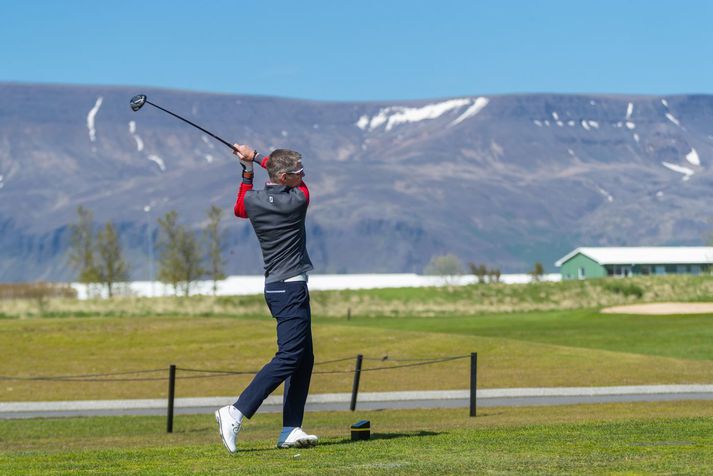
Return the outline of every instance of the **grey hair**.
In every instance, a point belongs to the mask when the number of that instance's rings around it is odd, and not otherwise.
[[[279,179],[280,174],[294,170],[299,162],[302,158],[301,154],[295,151],[286,149],[275,149],[270,155],[267,164],[267,170],[272,182],[277,183]]]

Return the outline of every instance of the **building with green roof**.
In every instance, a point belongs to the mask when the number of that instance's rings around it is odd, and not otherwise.
[[[694,274],[709,273],[713,264],[713,247],[580,247],[567,254],[554,264],[561,269],[562,280],[585,279],[612,276],[624,277],[638,275]]]

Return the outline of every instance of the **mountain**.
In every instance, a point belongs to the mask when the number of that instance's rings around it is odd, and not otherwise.
[[[156,242],[157,218],[176,209],[180,221],[200,230],[207,222],[207,209],[214,204],[224,209],[225,253],[228,274],[260,274],[262,266],[258,245],[248,223],[231,215],[241,170],[228,148],[203,133],[148,105],[136,113],[129,108],[129,99],[138,93],[231,141],[247,143],[265,153],[277,147],[301,151],[312,199],[308,218],[308,248],[318,273],[421,272],[431,257],[453,252],[464,262],[486,263],[508,272],[528,271],[536,260],[552,271],[554,261],[578,245],[702,245],[710,232],[708,201],[713,177],[709,164],[713,159],[713,96],[687,95],[660,97],[643,96],[538,94],[448,98],[425,101],[371,102],[328,102],[152,89],[0,83],[0,281],[69,280],[77,277],[66,261],[70,224],[76,221],[78,205],[92,209],[97,226],[111,220],[118,228],[135,280],[149,276],[149,241]],[[256,185],[267,176],[258,169]]]

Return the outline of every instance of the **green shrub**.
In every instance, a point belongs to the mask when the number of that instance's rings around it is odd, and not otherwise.
[[[614,279],[612,280],[607,280],[603,287],[606,290],[615,294],[620,294],[627,297],[632,296],[636,297],[638,299],[642,298],[644,291],[641,287],[633,283],[620,279]]]

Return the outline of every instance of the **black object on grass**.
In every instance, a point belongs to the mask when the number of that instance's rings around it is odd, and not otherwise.
[[[370,440],[370,420],[360,420],[351,426],[351,441],[364,440]]]

